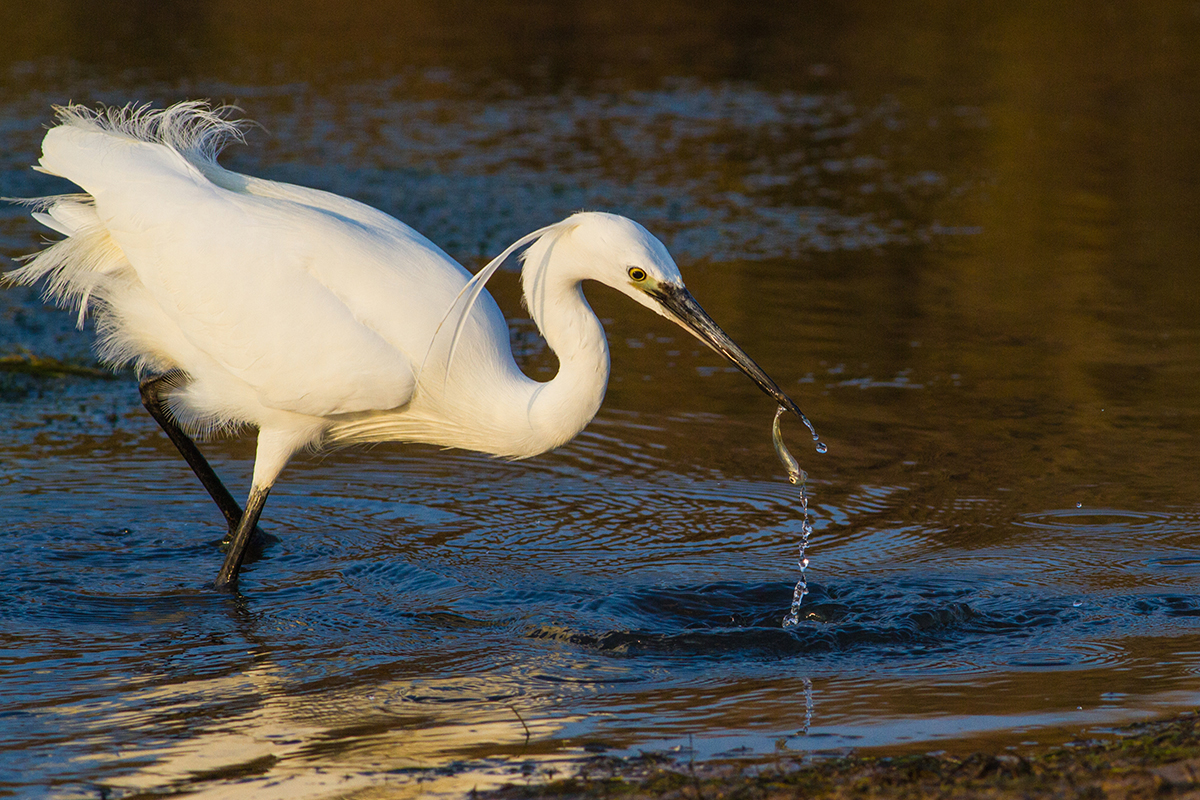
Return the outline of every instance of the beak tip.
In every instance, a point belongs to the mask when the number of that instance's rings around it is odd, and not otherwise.
[[[651,294],[675,321],[711,348],[731,361],[782,407],[796,416],[812,434],[813,440],[818,442],[817,449],[819,453],[827,452],[827,447],[821,443],[812,423],[793,400],[785,394],[779,386],[712,320],[683,285],[662,286]]]

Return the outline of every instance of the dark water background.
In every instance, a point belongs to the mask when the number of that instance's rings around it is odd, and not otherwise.
[[[12,197],[64,191],[64,185],[28,170],[55,102],[165,102],[198,97],[236,103],[263,126],[223,159],[231,168],[337,191],[397,214],[474,268],[522,234],[584,207],[628,213],[664,238],[708,312],[797,398],[831,448],[818,457],[794,424],[785,433],[811,477],[815,530],[805,624],[781,631],[796,574],[799,502],[770,449],[771,402],[674,327],[599,289],[589,293],[613,344],[613,379],[601,415],[574,443],[517,465],[423,447],[385,446],[297,460],[270,498],[264,526],[280,540],[243,573],[237,598],[208,589],[219,563],[220,516],[139,404],[133,378],[23,372],[36,358],[93,366],[89,334],[27,289],[0,290],[0,577],[0,794],[86,798],[169,791],[260,798],[465,791],[502,777],[537,780],[597,752],[673,751],[683,757],[815,753],[878,746],[930,749],[1059,742],[1198,705],[1200,679],[1200,3],[761,3],[410,3],[41,1],[0,6],[0,191]],[[492,281],[527,373],[549,378],[556,364],[521,311],[512,273]],[[250,477],[252,438],[209,444],[214,463],[240,495]],[[11,257],[34,250],[44,235],[19,208],[0,210],[0,248]]]

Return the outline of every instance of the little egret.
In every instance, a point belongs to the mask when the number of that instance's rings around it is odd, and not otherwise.
[[[779,404],[807,422],[796,403],[712,321],[684,286],[678,268],[662,243],[634,221],[608,213],[579,213],[520,238],[474,277],[436,245],[400,221],[367,205],[326,192],[237,174],[217,165],[222,146],[241,138],[242,123],[198,101],[156,110],[144,106],[90,110],[74,104],[58,109],[58,124],[46,133],[38,169],[74,182],[83,192],[32,201],[35,219],[64,236],[7,276],[20,285],[46,280],[46,296],[77,310],[81,324],[90,306],[97,312],[98,356],[110,366],[136,365],[143,404],[180,451],[222,512],[231,531],[227,553],[216,582],[222,589],[234,582],[269,492],[290,457],[305,448],[385,441],[423,442],[513,458],[530,457],[567,443],[594,418],[605,392],[610,366],[605,333],[581,291],[582,280],[602,282],[679,325],[739,367]],[[554,379],[540,383],[525,376],[513,360],[505,318],[483,287],[489,276],[513,254],[523,260],[522,289],[528,311],[560,363]],[[258,429],[252,484],[243,513],[192,440],[247,425]]]

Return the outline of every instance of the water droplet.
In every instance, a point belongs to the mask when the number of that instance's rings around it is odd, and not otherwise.
[[[786,629],[799,625],[802,600],[808,593],[805,571],[810,563],[805,554],[813,528],[809,517],[808,498],[806,488],[807,475],[788,451],[783,441],[780,426],[780,419],[785,410],[781,405],[776,412],[772,429],[772,439],[777,455],[787,471],[789,481],[800,488],[800,503],[802,514],[798,564],[801,574],[794,589],[792,603],[789,611],[782,621],[782,627]],[[812,435],[813,440],[817,442],[816,448],[819,453],[826,453],[827,446],[821,442],[810,421],[801,413],[801,419]]]
[[[801,524],[801,540],[799,546],[798,565],[800,572],[798,580],[794,589],[792,603],[789,611],[782,622],[782,627],[786,629],[799,625],[800,621],[801,608],[804,597],[808,594],[806,572],[809,565],[809,560],[805,554],[813,528],[809,518],[808,501],[805,482],[801,482],[799,486],[801,493],[801,509],[803,514]]]

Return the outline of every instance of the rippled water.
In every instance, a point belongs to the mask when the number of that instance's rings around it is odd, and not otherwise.
[[[211,3],[165,4],[150,16],[93,18],[84,5],[66,2],[6,22],[21,44],[2,55],[0,189],[21,197],[65,188],[28,170],[55,101],[166,101],[199,96],[236,102],[264,126],[224,159],[231,168],[342,192],[401,216],[473,268],[522,234],[583,207],[626,212],[663,237],[705,308],[799,401],[830,447],[819,456],[794,420],[783,433],[808,475],[814,529],[801,625],[783,630],[797,575],[801,499],[771,452],[771,400],[672,326],[600,290],[589,292],[613,345],[613,375],[604,409],[583,435],[559,451],[518,464],[423,447],[385,446],[298,459],[270,497],[263,526],[274,538],[245,570],[235,597],[208,588],[219,565],[220,516],[139,404],[133,378],[22,372],[32,356],[90,365],[90,333],[25,289],[0,290],[0,521],[7,545],[0,556],[0,794],[88,797],[180,790],[261,798],[467,790],[503,779],[540,780],[598,752],[674,751],[685,758],[831,752],[877,746],[927,749],[1067,740],[1200,702],[1200,475],[1194,453],[1200,428],[1200,150],[1200,17],[1187,2],[1099,14],[1017,9],[972,17],[932,2],[903,17],[868,4],[759,18],[755,9],[580,12],[570,25],[535,2],[454,18],[416,2],[406,15],[367,2],[353,17],[311,8],[311,26]],[[519,307],[514,274],[492,281],[525,371],[546,379],[556,364]],[[251,438],[206,444],[216,468],[240,494],[250,477]],[[43,236],[18,208],[0,211],[0,243],[9,256],[32,251]]]

